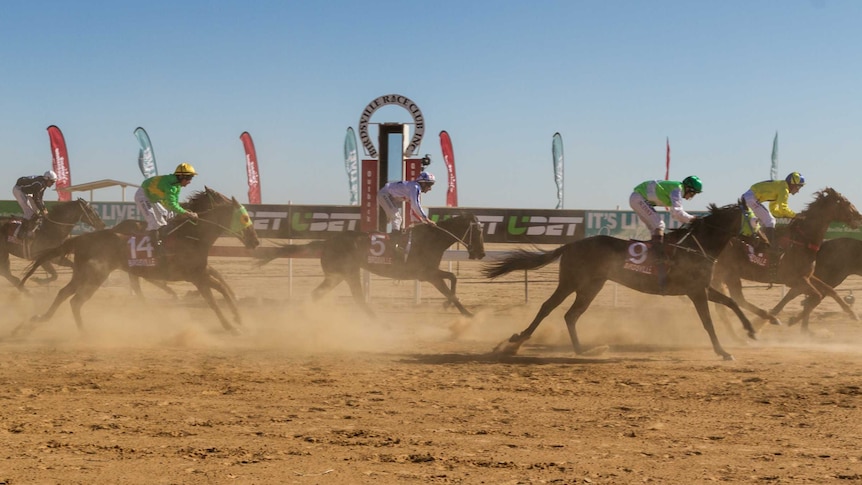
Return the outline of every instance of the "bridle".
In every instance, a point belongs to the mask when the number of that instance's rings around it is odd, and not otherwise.
[[[458,242],[462,244],[469,249],[472,247],[474,229],[478,228],[480,234],[483,226],[481,222],[474,220],[469,223],[464,233],[460,238],[451,232],[437,225],[432,226],[449,235]]]
[[[74,222],[68,223],[54,220],[47,215],[43,216],[44,220],[59,226],[74,226],[86,218],[85,222],[95,229],[97,226],[93,217],[91,214],[91,208],[87,202],[80,199],[75,201],[81,208],[81,212],[78,217]]]

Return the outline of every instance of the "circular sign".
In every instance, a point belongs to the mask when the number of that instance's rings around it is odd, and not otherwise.
[[[425,131],[424,118],[419,107],[410,99],[405,96],[396,94],[391,94],[378,97],[368,104],[363,111],[359,121],[359,138],[367,153],[373,158],[378,158],[377,150],[372,141],[368,133],[368,125],[371,117],[380,107],[388,105],[398,105],[404,108],[411,114],[415,126],[415,130],[409,144],[402,155],[406,157],[416,154]]]

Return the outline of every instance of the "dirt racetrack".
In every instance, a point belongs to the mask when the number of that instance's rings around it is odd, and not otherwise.
[[[380,316],[373,320],[355,311],[344,286],[316,306],[309,301],[310,290],[321,279],[316,261],[294,260],[294,279],[287,279],[287,260],[278,260],[258,271],[245,259],[214,258],[212,264],[221,270],[241,300],[245,327],[240,337],[229,336],[186,283],[173,285],[183,296],[176,301],[145,282],[146,305],[130,296],[124,273],[116,273],[84,308],[87,334],[78,334],[67,303],[54,318],[25,337],[8,337],[13,328],[45,307],[70,274],[48,288],[34,285],[25,297],[3,282],[0,369],[3,405],[0,409],[0,483],[155,483],[318,484],[485,483],[489,484],[578,483],[862,483],[862,328],[827,301],[815,312],[812,337],[800,334],[799,327],[763,327],[756,343],[740,340],[719,325],[721,341],[737,360],[726,363],[714,354],[692,306],[683,298],[641,296],[609,283],[578,325],[583,343],[611,346],[602,356],[578,357],[572,353],[562,318],[572,298],[548,318],[516,357],[497,357],[490,353],[494,346],[525,327],[554,286],[556,264],[532,275],[527,304],[521,274],[489,283],[478,278],[476,263],[460,263],[459,295],[478,316],[469,320],[442,306],[442,299],[429,285],[421,286],[422,303],[413,304],[413,283],[373,279],[373,304]],[[753,300],[768,308],[780,298],[780,288],[749,288]],[[861,280],[852,277],[839,289],[858,288]],[[782,316],[801,308],[797,299]],[[24,263],[13,261],[18,274]]]

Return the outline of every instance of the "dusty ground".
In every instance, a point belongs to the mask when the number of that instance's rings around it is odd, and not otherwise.
[[[813,337],[801,336],[798,327],[764,327],[757,342],[738,341],[722,326],[720,337],[737,361],[724,363],[714,353],[691,305],[681,298],[644,297],[609,284],[579,324],[583,342],[611,347],[599,357],[577,357],[571,352],[561,315],[570,302],[550,316],[517,357],[499,358],[489,354],[496,344],[525,327],[554,286],[556,265],[531,276],[543,281],[529,284],[527,303],[522,275],[490,283],[477,278],[475,263],[460,263],[459,294],[478,317],[468,320],[445,308],[431,286],[421,287],[422,303],[413,305],[413,284],[373,279],[373,301],[381,316],[374,321],[357,313],[343,287],[315,307],[309,300],[310,290],[320,279],[315,261],[294,261],[294,279],[287,279],[287,261],[275,261],[258,273],[247,260],[214,259],[243,302],[244,335],[234,338],[223,332],[213,314],[192,295],[175,302],[145,283],[149,305],[129,297],[125,276],[118,272],[84,309],[88,333],[80,336],[66,304],[54,319],[25,337],[0,340],[0,483],[295,483],[299,484],[396,483],[695,483],[714,482],[789,483],[862,483],[862,327],[839,314],[834,303],[825,303],[816,313]],[[56,284],[21,297],[8,285],[0,290],[4,309],[0,337],[44,307],[60,287]],[[780,298],[780,289],[753,288],[747,293],[767,308]],[[860,279],[850,279],[841,290],[860,288]],[[174,285],[183,294],[191,287]]]

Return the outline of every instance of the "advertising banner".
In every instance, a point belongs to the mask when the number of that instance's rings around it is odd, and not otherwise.
[[[150,139],[147,133],[142,127],[138,127],[133,132],[137,139],[140,146],[138,158],[138,165],[144,179],[150,178],[159,174],[158,173],[154,153]]]
[[[441,148],[443,159],[448,171],[448,182],[446,198],[446,207],[458,207],[457,192],[457,184],[455,168],[455,161],[452,143],[449,134],[445,131],[440,131],[440,135]]]
[[[49,136],[52,158],[52,167],[57,176],[57,180],[55,183],[55,190],[57,190],[59,201],[67,201],[71,200],[71,192],[59,190],[71,186],[71,180],[68,155],[66,145],[63,134],[57,126],[52,125],[47,128]]]
[[[248,199],[250,204],[261,204],[261,192],[258,162],[254,145],[251,137],[248,132],[243,132],[240,136],[245,152],[245,159],[248,182]]]

